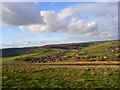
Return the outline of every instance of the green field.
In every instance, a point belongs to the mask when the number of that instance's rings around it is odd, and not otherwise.
[[[51,51],[45,52],[38,55],[36,56],[43,56],[56,54],[58,52],[62,50],[60,49],[52,49]]]
[[[120,69],[119,71],[117,68],[118,67],[105,67],[101,68],[96,66],[97,67],[85,67],[85,68],[80,66],[78,67],[74,67],[61,66],[57,67],[51,66],[41,66],[33,64],[25,63],[18,62],[20,63],[13,62],[15,63],[13,63],[4,65],[3,68],[3,88],[10,88],[8,87],[15,88],[89,88],[116,88],[120,87],[119,83],[118,85],[119,77],[118,78]]]
[[[14,88],[18,89],[23,88],[27,89],[28,88],[120,88],[119,79],[119,71],[120,73],[119,64],[119,57],[118,59],[119,53],[117,48],[118,46],[118,41],[107,41],[109,42],[99,43],[95,42],[95,44],[87,47],[83,47],[83,45],[81,49],[79,46],[78,49],[65,49],[57,48],[59,49],[53,48],[43,48],[33,49],[22,55],[16,56],[3,57],[2,60],[2,88],[5,89],[10,89]],[[110,51],[114,49],[114,52]],[[106,56],[106,59],[104,59],[104,56]]]

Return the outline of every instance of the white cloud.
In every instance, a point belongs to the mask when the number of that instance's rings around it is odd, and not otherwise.
[[[47,32],[59,32],[61,30],[65,30],[67,27],[67,23],[63,22],[60,20],[59,19],[57,15],[58,14],[54,12],[56,11],[42,11],[40,12],[43,17],[43,19],[46,24],[44,24],[40,25],[42,24],[30,25],[28,27],[31,31],[38,32],[46,31]]]
[[[117,28],[117,3],[94,3],[90,4],[79,4],[62,9],[59,13],[57,13],[54,11],[40,11],[41,15],[42,17],[43,15],[43,19],[46,24],[42,25],[41,24],[33,25],[29,25],[29,29],[32,31],[37,32],[60,32],[76,34],[84,34],[84,32],[86,36],[99,35],[101,35],[102,32],[107,31],[110,33],[114,32],[113,31],[117,33],[118,32],[114,30]],[[87,21],[90,20],[92,21]]]
[[[18,42],[16,41],[11,40],[9,41],[5,44],[2,44],[2,48],[7,48],[20,47],[27,46],[31,45],[31,42],[25,41]]]
[[[74,17],[72,17],[71,21],[74,22],[78,19]]]
[[[92,33],[86,33],[85,35],[88,37],[92,35]]]
[[[18,26],[18,27],[20,30],[24,31],[24,26]]]
[[[39,24],[34,24],[36,25],[30,25],[29,24],[28,29],[34,32],[42,32],[47,29],[48,26]]]
[[[28,25],[35,24],[39,24],[37,23],[42,24],[43,22],[42,17],[39,12],[39,11],[34,4],[35,3],[27,2],[29,3],[22,2],[24,3],[18,2],[13,2],[9,3],[11,2],[5,2],[7,3],[2,3],[2,20],[4,25],[17,26]]]
[[[41,11],[41,15],[43,16],[43,19],[46,24],[44,25],[39,24],[37,25],[31,25],[27,27],[32,31],[37,32],[47,31],[45,32],[58,32],[71,33],[75,33],[73,34],[79,33],[77,34],[84,33],[94,31],[96,28],[97,30],[97,27],[96,22],[92,21],[94,22],[89,22],[78,19],[80,20],[76,21],[75,17],[73,21],[72,19],[69,24],[69,20],[65,19],[66,18],[66,14],[65,16],[63,15],[62,19],[59,15],[61,14],[54,12],[56,11]]]
[[[10,10],[6,7],[4,7],[4,9],[7,13],[12,14],[11,10]]]
[[[106,32],[103,33],[102,34],[101,32],[100,37],[107,38],[113,36],[113,34]]]
[[[71,7],[67,8],[66,8],[62,10],[61,10],[60,14],[59,12],[58,15],[59,19],[63,20],[69,17],[70,16],[71,16],[75,13]]]
[[[9,38],[11,39],[15,39],[13,40],[18,39],[24,39],[29,38],[33,38],[38,35],[34,34],[35,33],[26,33],[28,34],[19,35]]]
[[[61,43],[62,42],[51,40],[43,40],[29,41],[15,41],[11,40],[6,43],[4,44],[1,44],[0,48],[9,48],[18,47],[22,47],[25,46],[23,47],[36,46],[40,46],[44,45],[53,44]]]
[[[70,30],[68,32],[72,33],[76,33],[80,34],[81,33],[85,33],[92,32],[97,29],[97,26],[95,22],[87,22],[80,20],[74,23],[70,23],[68,26],[68,30]]]
[[[79,4],[62,9],[60,12],[50,11],[40,11],[36,9],[35,4],[36,3],[13,3],[11,4],[7,3],[3,4],[3,11],[5,14],[5,16],[3,16],[3,22],[7,24],[8,25],[13,25],[18,26],[23,32],[26,27],[33,32],[40,32],[38,33],[45,32],[60,32],[72,34],[83,34],[86,36],[101,36],[101,37],[107,34],[106,38],[107,37],[113,37],[117,32],[117,26],[118,22],[117,17],[118,19],[117,8],[117,3],[104,3],[100,2],[102,3],[89,3]],[[106,34],[103,32],[107,32]],[[44,25],[43,23],[44,21]]]

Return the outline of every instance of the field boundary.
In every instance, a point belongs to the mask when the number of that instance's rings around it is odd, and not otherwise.
[[[62,64],[67,65],[83,65],[81,64],[85,65],[88,64],[89,65],[93,65],[97,64],[95,65],[104,64],[109,64],[107,65],[113,64],[120,65],[120,61],[85,61],[83,62],[60,62],[46,63],[35,63],[33,64],[46,65],[64,65]]]

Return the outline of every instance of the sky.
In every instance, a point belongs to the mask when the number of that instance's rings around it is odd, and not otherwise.
[[[109,2],[21,2],[8,2],[10,3],[6,2],[2,3],[2,40],[1,44],[2,46],[0,48],[7,48],[20,47],[39,46],[51,44],[55,44],[74,43],[87,42],[92,41],[113,40],[118,39],[118,7],[117,3]]]

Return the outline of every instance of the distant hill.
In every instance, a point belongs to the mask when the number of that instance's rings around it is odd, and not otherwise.
[[[75,43],[61,44],[56,44],[46,45],[38,47],[33,47],[19,48],[14,48],[2,49],[2,57],[6,57],[17,56],[27,54],[34,53],[38,52],[43,51],[46,49],[64,49],[67,50],[76,49],[80,48],[78,49],[83,49],[83,51],[87,50],[88,51],[89,49],[89,53],[91,51],[97,50],[99,48],[101,50],[106,48],[109,47],[113,46],[112,43],[117,42],[119,41],[117,40],[110,40],[108,41],[97,41],[89,42],[79,43]],[[102,43],[104,47],[105,45],[105,48],[102,47]],[[115,44],[117,48],[118,45]]]
[[[10,48],[2,49],[2,57],[8,57],[13,56],[17,56],[25,54],[26,51],[30,51],[28,50],[39,48],[37,47],[27,47],[25,48]]]

